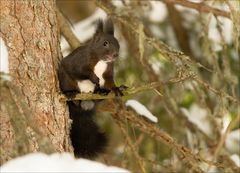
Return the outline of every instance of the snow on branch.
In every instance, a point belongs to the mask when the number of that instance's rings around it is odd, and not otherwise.
[[[144,105],[135,100],[129,100],[126,102],[126,106],[128,106],[134,109],[138,114],[143,116],[144,117],[145,117],[151,121],[155,123],[159,122],[158,121],[157,117],[152,114]]]

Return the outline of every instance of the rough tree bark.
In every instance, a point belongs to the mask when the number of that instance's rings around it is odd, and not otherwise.
[[[68,131],[68,115],[65,103],[59,101],[59,93],[58,82],[56,73],[56,69],[60,55],[59,42],[59,31],[57,26],[56,13],[56,7],[55,0],[5,0],[0,2],[0,18],[1,22],[0,29],[0,37],[2,37],[8,47],[9,57],[9,65],[10,75],[12,79],[11,83],[18,87],[23,96],[23,100],[31,110],[34,115],[28,115],[33,117],[36,121],[34,125],[45,135],[49,138],[56,151],[66,151],[70,150],[69,142],[67,133]],[[1,164],[10,159],[14,142],[14,133],[9,118],[6,106],[2,103],[5,100],[1,100],[0,113],[0,141],[1,139],[0,146],[0,162]],[[34,151],[39,150],[33,138],[29,138],[29,142],[31,146],[31,150]],[[31,134],[31,128],[27,133]]]

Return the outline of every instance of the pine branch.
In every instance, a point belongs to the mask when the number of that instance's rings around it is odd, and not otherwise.
[[[123,135],[126,140],[127,144],[131,150],[139,166],[139,169],[140,167],[142,173],[146,173],[146,170],[144,165],[143,160],[139,155],[137,150],[136,150],[132,141],[128,134],[127,129],[126,131],[126,127],[125,129],[123,125],[125,124],[123,122],[118,120],[117,118],[116,121],[116,122],[120,129]]]
[[[240,115],[237,115],[229,124],[227,127],[227,128],[221,137],[215,150],[214,153],[212,161],[213,163],[216,160],[221,148],[222,148],[226,140],[227,136],[236,125],[240,123]],[[210,169],[212,165],[212,164],[210,164],[207,170],[208,173]]]
[[[77,94],[74,98],[68,99],[64,97],[66,96],[62,96],[61,101],[79,100],[94,100],[105,99],[109,99],[116,98],[115,94],[112,92],[111,92],[107,95],[102,95],[91,93],[81,93]],[[162,85],[164,84],[159,82],[155,82],[153,83],[148,84],[138,87],[133,87],[128,89],[124,91],[123,92],[124,96],[128,96],[133,95],[140,92],[147,90],[150,90]]]
[[[211,13],[215,15],[224,17],[229,18],[230,18],[230,13],[213,7],[211,7],[207,5],[202,2],[202,3],[191,2],[186,0],[164,0],[164,2],[174,4],[180,5],[186,7],[197,10],[197,11],[207,13]]]
[[[120,102],[112,102],[108,104],[109,109],[112,113],[113,118],[123,123],[127,120],[134,126],[138,128],[140,130],[148,134],[155,139],[166,144],[167,145],[171,148],[175,150],[182,158],[184,164],[185,164],[195,172],[199,173],[203,173],[204,171],[198,166],[201,161],[197,156],[193,154],[191,150],[179,144],[168,134],[155,126],[151,123],[147,121],[146,121],[131,111],[126,110],[126,107]]]
[[[176,83],[183,82],[190,79],[195,78],[195,74],[191,74],[191,73],[181,78],[173,78],[165,82],[153,82],[149,84],[144,85],[137,87],[133,87],[126,89],[128,90],[123,91],[123,97],[131,96],[140,92],[146,91],[149,90],[154,90],[154,89],[159,87],[160,86],[172,84]],[[62,101],[81,100],[94,100],[107,99],[111,99],[116,98],[115,94],[112,92],[111,92],[107,95],[102,95],[91,93],[83,93],[75,94],[77,95],[73,98],[69,99],[62,95],[60,99]],[[158,91],[159,93],[159,95],[163,96],[163,94]]]

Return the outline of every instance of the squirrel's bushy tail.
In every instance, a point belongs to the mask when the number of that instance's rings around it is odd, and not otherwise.
[[[75,157],[80,157],[91,158],[95,156],[99,153],[103,152],[107,143],[107,139],[104,133],[100,131],[100,130],[95,121],[94,120],[95,110],[95,106],[93,109],[89,110],[85,110],[81,108],[80,104],[77,104],[71,101],[68,101],[68,105],[70,114],[70,118],[73,120],[70,131],[70,136],[74,152]]]

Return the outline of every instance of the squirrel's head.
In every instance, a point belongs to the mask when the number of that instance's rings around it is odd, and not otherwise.
[[[99,20],[97,26],[96,31],[93,37],[92,41],[91,48],[94,52],[99,58],[100,59],[108,62],[112,62],[118,58],[119,48],[120,47],[118,42],[116,38],[114,36],[114,28],[112,20],[108,18],[106,21]]]

